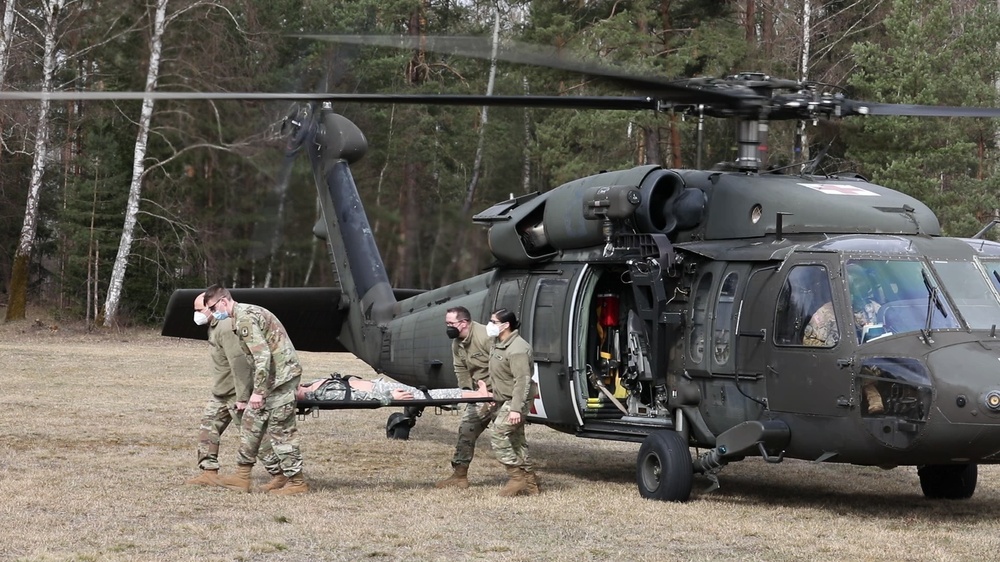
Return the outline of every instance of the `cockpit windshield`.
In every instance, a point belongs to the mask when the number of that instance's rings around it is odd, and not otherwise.
[[[932,261],[931,265],[936,271],[945,291],[954,303],[965,322],[971,329],[989,329],[1000,322],[1000,303],[981,269],[975,262]]]
[[[904,260],[851,259],[845,265],[847,283],[858,341],[863,342],[888,334],[917,331],[928,327],[928,308],[931,312],[929,328],[934,329],[960,328],[960,324],[945,297],[944,290],[953,295],[960,294],[956,301],[964,317],[967,311],[976,319],[984,318],[986,309],[992,310],[995,318],[1000,316],[1000,304],[986,284],[983,274],[969,262],[950,264],[935,262],[935,269],[948,271],[939,284],[936,276],[921,260]],[[961,269],[966,269],[964,283],[960,283],[957,274]],[[977,282],[979,286],[978,297],[972,288]],[[971,266],[974,272],[961,267],[951,266]]]

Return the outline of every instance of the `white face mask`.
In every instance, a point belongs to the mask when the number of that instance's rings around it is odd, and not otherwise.
[[[194,323],[200,326],[205,325],[209,322],[209,318],[204,314],[200,311],[194,311]]]
[[[491,322],[486,325],[486,333],[488,337],[494,338],[500,335],[501,329],[498,325]]]

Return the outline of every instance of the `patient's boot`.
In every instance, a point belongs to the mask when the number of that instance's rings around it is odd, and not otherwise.
[[[289,477],[287,483],[281,488],[272,490],[268,493],[272,495],[293,495],[308,492],[309,488],[308,484],[304,481],[304,477],[301,471],[293,476]]]
[[[217,486],[218,473],[218,469],[205,469],[197,476],[189,479],[185,481],[185,485]]]
[[[440,481],[435,484],[435,488],[443,488],[454,487],[464,489],[469,487],[469,482],[467,477],[469,465],[454,465],[454,471],[452,475],[445,479]]]
[[[267,483],[257,488],[256,491],[262,493],[267,493],[273,490],[276,490],[284,487],[289,480],[282,472],[277,474],[272,474],[271,480]]]
[[[864,386],[865,397],[868,405],[867,410],[867,414],[878,414],[884,412],[884,406],[881,394],[874,383],[869,383]]]
[[[251,474],[253,465],[237,465],[235,474],[217,478],[218,485],[232,490],[244,492],[249,492],[251,483]]]

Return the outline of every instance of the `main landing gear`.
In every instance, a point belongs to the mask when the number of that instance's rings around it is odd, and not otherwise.
[[[641,496],[648,499],[683,502],[688,500],[692,489],[693,473],[693,464],[688,445],[678,432],[665,430],[651,432],[643,442],[638,453],[636,482]]]

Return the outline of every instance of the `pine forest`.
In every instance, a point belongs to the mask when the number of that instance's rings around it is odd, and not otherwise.
[[[411,49],[360,46],[308,39],[305,35],[475,36],[487,43],[515,42],[554,48],[576,59],[614,66],[625,72],[669,78],[724,76],[745,71],[824,84],[855,99],[896,103],[996,107],[1000,88],[1000,8],[996,0],[32,0],[1,0],[0,5],[0,91],[77,92],[293,92],[596,95],[632,95],[598,80],[550,69]],[[229,287],[337,286],[337,277],[324,244],[312,235],[317,216],[316,192],[305,157],[285,176],[284,120],[297,110],[291,101],[117,99],[0,101],[0,298],[7,320],[21,319],[30,305],[94,326],[157,325],[172,291],[220,282]],[[470,218],[494,203],[599,172],[647,163],[682,169],[732,160],[737,152],[732,122],[707,120],[699,152],[695,120],[667,112],[463,107],[345,103],[334,108],[359,125],[370,143],[367,156],[351,167],[394,286],[428,289],[478,273],[491,263],[484,230]],[[998,168],[1000,132],[994,119],[892,118],[807,122],[777,121],[770,126],[768,166],[791,166],[822,154],[815,173],[852,173],[920,198],[937,213],[946,235],[972,236],[1000,212]]]

